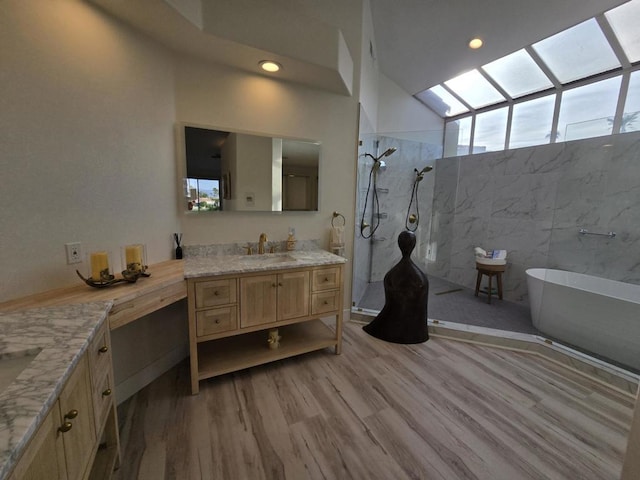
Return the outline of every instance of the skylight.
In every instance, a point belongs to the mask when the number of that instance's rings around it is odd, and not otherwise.
[[[620,62],[605,37],[596,20],[593,18],[537,43],[533,44],[533,48],[557,78],[563,84],[620,67]]]
[[[458,100],[442,86],[437,85],[429,89],[421,92],[416,95],[417,98],[427,105],[434,111],[443,117],[448,116],[453,116],[470,111],[467,107]]]
[[[449,88],[473,108],[478,108],[507,100],[499,92],[487,79],[482,76],[478,70],[473,70],[445,82],[445,85]]]
[[[445,119],[444,157],[507,148],[515,148],[580,139],[640,130],[640,28],[640,0],[632,0],[547,38],[414,95]]]
[[[610,24],[628,59],[632,63],[640,61],[640,29],[637,27],[640,23],[640,2],[634,1],[622,5],[604,14]]]
[[[512,98],[516,98],[525,95],[547,89],[553,86],[552,82],[549,79],[526,51],[522,49],[483,66],[482,69],[488,73]]]

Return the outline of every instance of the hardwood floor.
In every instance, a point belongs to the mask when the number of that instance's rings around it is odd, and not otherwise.
[[[369,337],[357,323],[345,322],[343,354],[337,357],[328,349],[201,382],[199,396],[190,396],[188,361],[171,370],[120,406],[123,464],[115,475],[116,480],[203,479],[399,479],[507,479],[619,479],[633,408],[633,399],[538,356],[435,338],[418,345],[395,345]]]

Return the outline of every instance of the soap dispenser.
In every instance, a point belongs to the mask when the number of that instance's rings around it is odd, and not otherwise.
[[[290,227],[289,230],[288,237],[286,243],[286,249],[287,251],[291,251],[295,250],[295,245],[296,241],[295,236],[295,229]]]

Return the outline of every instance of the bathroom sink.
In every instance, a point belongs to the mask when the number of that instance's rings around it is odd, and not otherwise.
[[[287,262],[294,262],[297,260],[295,258],[287,254],[282,255],[274,254],[261,254],[256,255],[252,255],[244,257],[248,261],[262,264],[269,265]]]
[[[13,382],[31,363],[34,358],[40,353],[39,349],[35,350],[31,350],[23,354],[4,357],[0,357],[0,393]]]

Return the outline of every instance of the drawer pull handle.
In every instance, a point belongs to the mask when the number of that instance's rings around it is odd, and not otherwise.
[[[218,296],[219,294],[220,293],[216,290],[215,292],[214,290],[214,296]]]
[[[279,285],[280,287],[284,285],[282,283],[278,283],[278,287]]]
[[[272,283],[272,287],[274,287],[275,289],[276,285],[275,283],[274,283]]]
[[[72,429],[72,425],[73,426],[71,422],[64,422],[58,429],[59,431],[63,433],[67,432]]]
[[[108,352],[109,349],[107,345],[105,345],[98,349],[98,352],[102,354]]]
[[[220,319],[216,318],[218,319],[215,319],[215,324],[219,324],[220,323]]]
[[[110,396],[112,394],[112,390],[109,388],[107,389],[102,392],[102,396]]]
[[[324,302],[324,305],[328,305],[329,303],[326,299]]]
[[[66,414],[64,416],[65,419],[73,419],[77,417],[79,413],[78,410],[74,409],[72,409]]]
[[[325,277],[324,282],[329,282],[329,278],[327,277]]]

